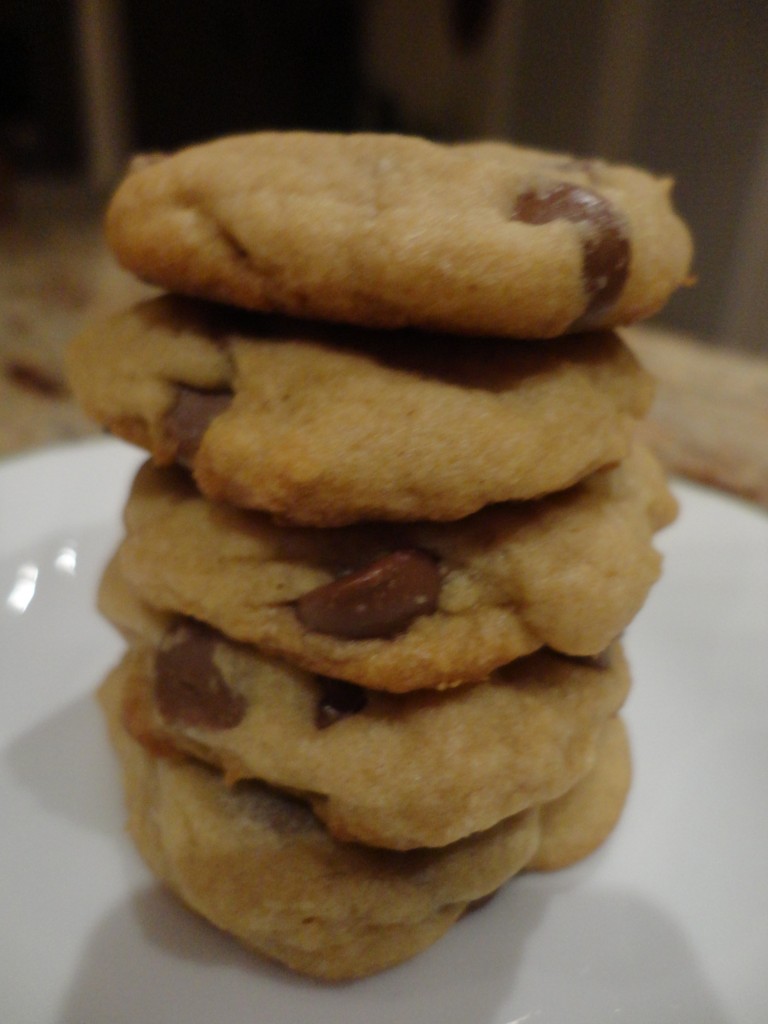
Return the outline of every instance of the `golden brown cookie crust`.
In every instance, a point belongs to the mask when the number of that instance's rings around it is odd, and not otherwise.
[[[587,857],[601,845],[615,829],[622,813],[631,784],[632,764],[629,738],[624,721],[618,716],[608,722],[601,737],[595,764],[588,774],[569,791],[541,808],[542,839],[536,853],[528,865],[529,870],[549,871],[559,870]]]
[[[397,849],[446,845],[536,804],[555,799],[571,787],[590,769],[605,722],[623,706],[630,684],[626,663],[618,646],[602,661],[567,659],[545,651],[512,663],[479,684],[445,691],[392,695],[371,691],[338,692],[338,685],[262,655],[250,646],[232,644],[219,634],[203,634],[194,623],[184,622],[152,646],[135,646],[125,659],[125,688],[131,704],[130,726],[135,735],[161,749],[178,747],[224,770],[228,779],[256,778],[305,797],[336,837]],[[172,672],[159,652],[182,642],[195,660],[194,677],[174,664]],[[207,697],[212,689],[218,694],[215,708]],[[225,706],[234,713],[222,719],[218,710]]]
[[[526,812],[486,832],[439,850],[386,851],[335,842],[302,803],[254,783],[227,788],[218,774],[189,758],[158,757],[130,737],[122,722],[126,664],[112,671],[99,692],[112,739],[122,764],[129,832],[152,871],[190,907],[250,947],[301,972],[328,980],[365,976],[404,960],[432,944],[459,918],[469,904],[491,893],[523,867],[535,850],[539,837],[537,812]]]
[[[629,762],[624,729],[614,718],[602,737],[592,770],[560,799],[501,822],[494,828],[437,850],[389,851],[337,842],[321,828],[303,803],[251,782],[229,789],[215,772],[193,759],[177,754],[165,757],[137,742],[124,727],[126,661],[107,677],[99,693],[113,743],[121,763],[130,835],[152,871],[188,906],[260,954],[279,961],[297,971],[329,981],[360,977],[387,968],[416,954],[440,938],[470,906],[486,897],[521,869],[543,870],[566,866],[592,851],[604,840],[617,819],[625,796]]]
[[[241,507],[262,509],[289,521],[325,527],[369,519],[459,519],[492,502],[532,498],[568,487],[591,472],[626,456],[637,419],[646,413],[654,394],[651,380],[616,334],[604,332],[553,341],[544,348],[530,343],[424,335],[416,345],[411,335],[349,330],[234,314],[206,304],[163,296],[93,325],[72,343],[69,354],[70,379],[78,401],[99,423],[147,447],[161,464],[175,460],[182,446],[170,425],[182,393],[233,394],[231,404],[216,413],[187,458],[203,493]]]
[[[545,645],[572,655],[594,655],[606,648],[637,614],[659,573],[661,558],[652,545],[653,532],[670,521],[676,508],[659,464],[648,451],[637,445],[623,465],[597,473],[569,491],[537,501],[494,506],[454,523],[367,524],[330,530],[279,526],[267,517],[203,499],[183,472],[143,466],[136,479],[125,509],[127,536],[118,551],[116,565],[102,587],[102,601],[110,602],[108,590],[128,586],[155,610],[191,616],[311,671],[394,692],[482,680],[498,666]],[[349,566],[365,566],[390,552],[416,550],[434,557],[440,581],[435,607],[392,634],[356,639],[311,628],[301,620],[301,597],[326,585]]]
[[[590,327],[626,324],[657,311],[687,276],[691,255],[691,237],[670,202],[671,183],[640,170],[492,142],[447,145],[399,135],[263,132],[220,139],[136,166],[119,187],[107,213],[108,238],[121,263],[140,277],[169,290],[253,309],[388,328],[408,326],[457,332],[545,338],[560,335],[587,321]]]

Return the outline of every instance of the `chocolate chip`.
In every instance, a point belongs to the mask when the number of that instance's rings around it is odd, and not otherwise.
[[[318,729],[324,729],[334,724],[341,719],[362,712],[368,703],[368,695],[362,687],[352,683],[327,677],[319,677],[322,691],[316,708],[315,724]]]
[[[402,549],[390,553],[359,570],[337,579],[302,596],[296,603],[296,612],[299,619],[308,629],[346,639],[381,638],[391,636],[407,628],[416,617],[436,611],[440,587],[440,570],[434,556],[416,549]]]
[[[523,192],[517,198],[514,217],[525,223],[538,225],[561,219],[574,223],[590,225],[592,229],[583,239],[582,275],[587,296],[587,305],[581,317],[572,325],[572,329],[585,329],[597,321],[617,300],[627,280],[630,258],[630,244],[624,225],[609,202],[596,192],[576,184],[555,181],[542,183]]]
[[[219,636],[214,630],[193,620],[187,620],[165,635],[155,658],[155,697],[161,716],[173,724],[211,729],[229,729],[238,725],[244,717],[247,707],[245,698],[228,687],[214,661],[214,655]]]
[[[202,440],[204,434],[212,420],[225,411],[231,402],[233,397],[231,391],[208,391],[192,388],[185,385],[177,385],[177,393],[175,402],[166,415],[164,421],[165,430],[176,446],[176,460],[187,466],[192,462]]]

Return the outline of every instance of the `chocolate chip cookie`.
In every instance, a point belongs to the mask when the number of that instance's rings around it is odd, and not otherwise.
[[[629,748],[619,714],[631,684],[619,637],[643,604],[661,566],[652,537],[677,511],[658,464],[635,438],[653,396],[653,382],[612,328],[652,315],[689,276],[691,237],[671,204],[671,183],[640,170],[492,142],[446,145],[400,136],[263,132],[218,140],[136,162],[108,207],[107,237],[123,266],[168,293],[93,324],[70,345],[69,376],[79,403],[105,428],[150,452],[125,505],[125,537],[103,576],[98,605],[127,640],[127,651],[99,692],[122,763],[132,836],[151,869],[192,908],[268,957],[325,980],[358,977],[405,960],[438,939],[464,912],[520,871],[561,868],[592,852],[616,826],[632,775]]]
[[[635,616],[659,574],[661,559],[652,544],[653,532],[673,519],[676,506],[659,465],[647,450],[636,444],[628,458],[616,468],[595,473],[570,490],[536,501],[491,506],[463,520],[449,523],[370,523],[333,529],[278,526],[271,517],[203,499],[183,471],[154,469],[148,462],[139,472],[124,510],[127,536],[116,555],[120,573],[141,598],[156,610],[186,614],[314,672],[393,692],[482,680],[496,667],[545,645],[572,655],[594,655],[604,650]]]
[[[632,768],[630,745],[627,730],[621,718],[617,716],[608,722],[601,736],[597,760],[590,772],[565,794],[540,809],[541,841],[527,868],[532,870],[547,871],[562,869],[586,857],[599,847],[615,829],[624,808],[631,782]]]
[[[362,976],[403,961],[436,941],[473,902],[492,893],[531,860],[539,839],[537,811],[526,811],[488,831],[437,850],[391,851],[338,842],[327,833],[304,803],[253,781],[226,787],[219,774],[192,758],[159,755],[136,741],[123,726],[123,687],[131,671],[130,658],[111,673],[99,693],[123,768],[130,834],[153,872],[195,910],[249,946],[304,973],[329,980]]]
[[[459,519],[490,503],[533,498],[568,487],[591,472],[626,456],[636,421],[647,411],[654,391],[651,380],[616,334],[602,332],[551,341],[545,346],[521,342],[348,329],[252,316],[180,298],[162,297],[90,326],[72,345],[69,355],[70,378],[75,394],[87,412],[113,432],[149,449],[160,464],[179,461],[191,467],[201,492],[217,500],[269,512],[286,521],[326,527],[364,520]]]
[[[192,908],[254,950],[302,972],[328,981],[360,977],[402,962],[437,941],[468,909],[485,900],[519,871],[564,866],[594,850],[608,835],[607,822],[615,823],[628,764],[622,724],[612,719],[600,740],[594,766],[570,792],[552,804],[524,811],[486,830],[437,849],[386,850],[333,840],[302,801],[254,781],[225,785],[220,775],[199,761],[172,750],[160,751],[137,741],[124,725],[125,687],[130,671],[130,656],[106,680],[99,693],[122,768],[130,834],[153,873]],[[606,808],[599,798],[609,792],[613,795]]]
[[[655,313],[688,277],[692,241],[670,200],[671,182],[634,168],[527,149],[496,141],[448,145],[397,135],[263,132],[215,140],[170,155],[137,161],[111,201],[107,223],[109,241],[120,262],[139,277],[171,291],[252,309],[387,328],[409,326],[450,332],[548,338],[576,330],[625,324]]]
[[[230,781],[252,777],[305,797],[336,837],[397,849],[445,845],[533,805],[554,799],[573,786],[590,768],[604,723],[624,704],[630,677],[618,644],[597,659],[569,659],[545,650],[511,663],[476,685],[393,695],[305,672],[286,662],[268,658],[252,646],[237,644],[193,619],[177,619],[157,624],[150,635],[136,636],[124,672],[130,730],[153,747],[182,749],[222,769]]]

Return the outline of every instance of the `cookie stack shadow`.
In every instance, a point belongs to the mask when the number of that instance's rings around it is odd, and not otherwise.
[[[520,871],[564,868],[593,852],[615,828],[630,785],[630,748],[620,714],[631,684],[620,640],[661,572],[653,534],[674,519],[676,507],[659,464],[634,436],[652,401],[653,383],[612,328],[656,310],[687,273],[691,245],[661,183],[641,172],[496,145],[449,147],[392,137],[287,135],[237,137],[144,162],[127,176],[108,213],[110,240],[123,264],[166,291],[91,327],[70,346],[70,380],[83,407],[109,430],[151,453],[127,496],[124,536],[102,580],[99,608],[127,639],[126,652],[99,692],[122,764],[131,836],[152,870],[192,908],[254,949],[303,973],[334,980],[364,976],[412,957]],[[512,238],[505,292],[490,228],[451,220],[462,197],[493,194],[503,179]],[[371,230],[368,191],[376,178],[379,234]],[[474,233],[462,254],[443,228],[448,220],[453,233]],[[501,306],[493,289],[518,296],[519,315]]]

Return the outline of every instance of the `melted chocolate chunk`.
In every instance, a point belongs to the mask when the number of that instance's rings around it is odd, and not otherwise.
[[[359,570],[337,579],[302,596],[296,603],[296,613],[302,624],[311,630],[345,639],[383,638],[391,636],[407,628],[416,617],[436,611],[440,588],[440,569],[435,557],[417,549],[403,549],[388,554]]]
[[[368,703],[368,695],[362,687],[352,683],[327,677],[319,677],[322,690],[317,706],[315,718],[315,724],[318,729],[324,729],[336,723],[341,719],[362,712]]]
[[[214,656],[218,635],[215,630],[189,619],[169,632],[164,638],[155,658],[155,698],[161,714],[169,723],[215,730],[235,728],[242,720],[248,707],[245,698],[229,688],[214,662]]]
[[[189,387],[185,385],[177,385],[177,396],[173,405],[166,415],[164,422],[165,430],[176,445],[176,461],[188,466],[191,464],[209,424],[229,406],[233,397],[231,391],[206,391]]]
[[[587,299],[587,305],[581,317],[572,325],[572,329],[587,329],[591,323],[595,323],[617,300],[627,280],[630,260],[630,243],[623,223],[610,203],[599,194],[582,186],[566,182],[545,182],[518,195],[514,217],[525,223],[538,225],[561,219],[578,224],[587,224],[592,229],[584,235],[582,273]]]

